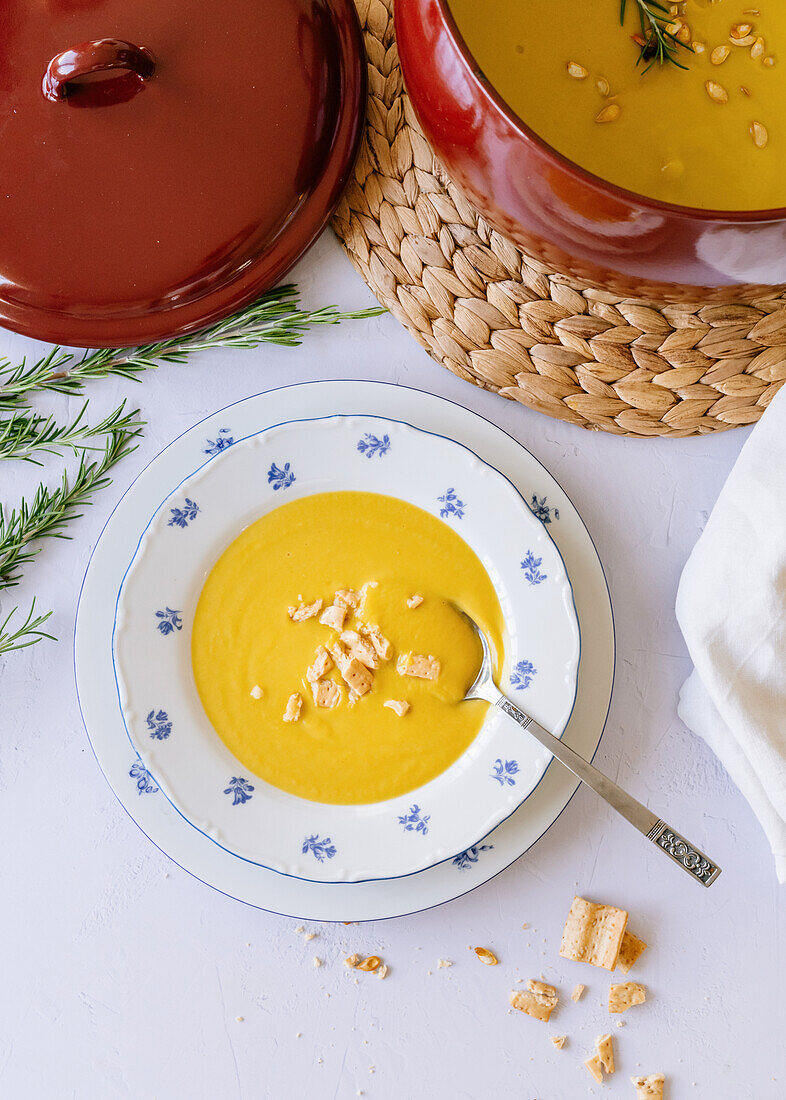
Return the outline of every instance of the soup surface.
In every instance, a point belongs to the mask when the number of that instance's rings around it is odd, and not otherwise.
[[[446,600],[456,600],[486,629],[500,659],[503,653],[503,616],[493,584],[475,552],[445,523],[415,506],[390,497],[362,491],[316,494],[283,505],[246,528],[224,552],[207,577],[196,611],[192,637],[192,663],[197,689],[213,728],[245,768],[277,787],[306,799],[343,804],[376,802],[410,791],[440,774],[466,750],[483,723],[488,704],[479,701],[459,702],[480,666],[480,644]],[[334,707],[318,706],[308,672],[320,645],[335,650],[340,631],[321,622],[319,612],[298,622],[289,617],[301,605],[322,599],[321,613],[335,601],[334,593],[349,588],[363,598],[357,608],[348,607],[343,630],[377,629],[392,645],[391,655],[374,669],[372,689],[353,701],[346,681],[334,664],[320,680],[336,687],[322,689],[341,700]],[[427,679],[398,671],[407,654],[437,658],[439,677]],[[283,717],[295,692],[303,700],[297,719]],[[402,717],[384,703],[390,701],[409,703],[409,709]]]
[[[636,64],[643,49],[631,36],[641,32],[636,0],[627,0],[625,26],[621,26],[619,0],[448,0],[460,31],[485,75],[514,111],[554,148],[589,171],[624,188],[663,201],[715,210],[746,210],[786,206],[786,2],[782,0],[692,0],[670,5],[672,33],[685,39],[691,50],[675,47],[671,54],[685,69],[671,63]]]

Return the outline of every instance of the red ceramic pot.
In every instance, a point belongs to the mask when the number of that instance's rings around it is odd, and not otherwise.
[[[280,279],[322,230],[349,177],[361,134],[365,104],[366,64],[353,0],[72,0],[2,0],[0,27],[0,324],[27,335],[70,345],[111,346],[144,343],[198,329],[245,305]]]
[[[659,202],[616,187],[579,167],[543,141],[511,110],[485,78],[455,25],[447,0],[398,0],[395,9],[395,31],[405,84],[421,128],[451,177],[489,222],[533,257],[582,282],[626,296],[682,301],[749,301],[786,290],[786,209],[745,212],[706,211]]]

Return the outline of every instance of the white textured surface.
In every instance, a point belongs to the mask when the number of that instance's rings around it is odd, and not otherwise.
[[[677,691],[690,668],[672,611],[678,576],[746,435],[741,431],[704,439],[640,442],[582,432],[466,386],[432,363],[392,318],[385,318],[311,334],[302,348],[205,355],[187,367],[165,366],[138,385],[110,380],[90,387],[95,418],[127,394],[150,423],[141,448],[118,469],[114,484],[74,528],[74,542],[47,545],[18,598],[55,608],[52,625],[60,643],[43,643],[0,664],[0,824],[4,841],[0,880],[0,1096],[12,1100],[155,1098],[159,1100],[333,1098],[571,1100],[584,1096],[633,1097],[630,1074],[665,1071],[671,1099],[778,1100],[786,1094],[784,1031],[784,893],[776,884],[769,851],[754,816],[707,749],[675,717]],[[664,860],[642,860],[642,840],[584,789],[530,854],[485,887],[446,907],[416,916],[362,927],[313,926],[317,938],[307,943],[292,921],[255,911],[213,892],[175,867],[149,843],[117,804],[90,753],[76,706],[70,644],[77,593],[92,545],[117,498],[140,468],[174,435],[214,408],[271,386],[318,377],[368,377],[412,384],[456,400],[501,423],[553,471],[580,509],[606,566],[616,617],[619,666],[612,711],[596,762],[704,847],[725,869],[716,886],[705,892]],[[618,1073],[602,1088],[582,1067],[596,1035],[609,1027],[606,972],[559,959],[559,933],[574,890],[630,909],[632,928],[652,945],[631,975],[648,985],[651,1001],[628,1012],[616,1036]],[[372,299],[329,235],[294,272],[307,303],[358,307]],[[507,1013],[507,994],[516,979],[543,975],[559,986],[564,1001],[549,1025]],[[392,969],[387,981],[347,971],[340,960],[353,951],[382,954]],[[10,465],[0,470],[0,498],[11,504],[39,475]],[[37,350],[30,342],[0,333],[0,353],[14,357]],[[481,965],[467,945],[489,945],[501,959],[497,969]],[[588,986],[579,1005],[568,999],[577,980]],[[549,1034],[570,1036],[562,1052],[550,1047]],[[453,959],[453,968],[437,969],[438,958]],[[44,403],[63,411],[63,398]]]

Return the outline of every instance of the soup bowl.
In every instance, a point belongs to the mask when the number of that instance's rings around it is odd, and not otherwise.
[[[627,191],[583,169],[547,144],[511,109],[482,72],[457,27],[447,0],[399,0],[395,8],[395,30],[404,81],[421,129],[453,181],[493,227],[514,241],[525,253],[577,281],[627,297],[659,298],[668,302],[746,302],[786,291],[786,208],[749,211],[720,211],[673,205]]]

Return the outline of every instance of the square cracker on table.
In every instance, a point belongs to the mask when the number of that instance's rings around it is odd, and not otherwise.
[[[626,928],[622,938],[618,956],[617,963],[624,973],[628,973],[634,964],[646,949],[648,945],[632,933]]]
[[[631,1077],[631,1080],[636,1089],[637,1100],[663,1100],[665,1078],[663,1074],[655,1074],[647,1076]]]
[[[527,983],[527,991],[518,990],[511,992],[509,998],[510,1004],[515,1008],[541,1021],[548,1021],[553,1010],[558,1002],[557,990],[551,985],[530,979]]]
[[[591,902],[576,895],[573,900],[563,933],[560,951],[560,956],[611,970],[615,967],[626,927],[628,915],[626,911],[614,907]]]

